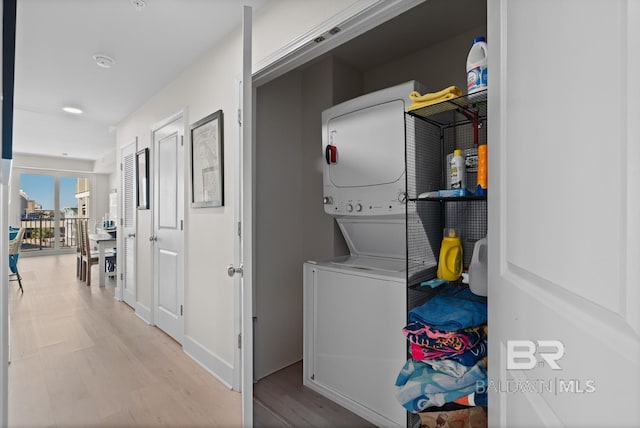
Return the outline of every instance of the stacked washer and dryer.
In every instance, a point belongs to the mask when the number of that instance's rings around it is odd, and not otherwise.
[[[407,414],[395,397],[395,380],[407,357],[407,346],[401,330],[406,324],[407,295],[406,182],[405,139],[416,130],[406,125],[405,114],[410,103],[408,96],[411,91],[426,92],[423,86],[415,80],[358,97],[325,110],[322,116],[324,211],[335,218],[349,248],[350,255],[326,260],[310,261],[304,264],[304,384],[379,426],[406,426]],[[435,181],[439,180],[441,171],[434,171]],[[406,153],[407,158],[415,159],[414,154]],[[430,255],[431,262],[435,266],[435,257]]]

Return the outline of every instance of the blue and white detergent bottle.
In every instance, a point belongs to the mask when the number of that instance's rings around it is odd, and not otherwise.
[[[467,87],[469,95],[487,89],[487,59],[488,53],[486,39],[485,37],[476,37],[473,42],[467,58],[466,68],[467,72]]]

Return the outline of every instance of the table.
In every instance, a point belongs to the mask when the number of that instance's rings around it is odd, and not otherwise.
[[[95,242],[97,244],[99,255],[99,286],[101,287],[105,286],[105,279],[106,275],[105,270],[105,255],[107,249],[112,249],[116,247],[116,238],[109,234],[100,233],[102,234],[89,234],[89,238],[91,242]]]

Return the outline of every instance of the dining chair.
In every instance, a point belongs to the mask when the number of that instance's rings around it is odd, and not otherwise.
[[[91,284],[91,267],[99,262],[98,256],[93,256],[91,252],[91,245],[88,232],[88,225],[86,221],[80,223],[81,225],[81,280],[86,282],[89,287]]]
[[[81,224],[87,220],[81,219],[77,219],[75,223],[75,230],[76,256],[77,261],[76,268],[76,275],[79,279],[81,277],[82,267],[82,247],[81,228]]]
[[[15,237],[9,241],[8,249],[9,261],[10,275],[15,275],[19,284],[20,291],[23,293],[24,292],[23,287],[21,280],[21,276],[18,269],[18,261],[20,253],[20,250],[25,232],[25,228],[20,228]]]

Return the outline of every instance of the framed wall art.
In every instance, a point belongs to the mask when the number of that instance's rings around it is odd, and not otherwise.
[[[223,153],[223,110],[218,111],[192,124],[190,128],[191,150],[191,188],[192,192],[191,203],[192,208],[213,207],[224,206],[224,185],[223,180],[224,176]]]

